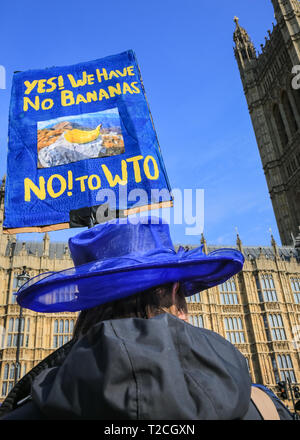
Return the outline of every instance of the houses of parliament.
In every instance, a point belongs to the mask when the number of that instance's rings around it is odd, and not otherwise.
[[[240,24],[239,18],[235,17],[234,52],[255,133],[282,244],[276,243],[272,235],[268,246],[245,246],[237,233],[236,242],[229,247],[239,249],[246,259],[243,270],[225,283],[187,298],[190,324],[215,331],[235,345],[245,356],[253,383],[264,384],[279,396],[277,382],[290,380],[293,385],[300,384],[300,156],[300,91],[292,88],[292,67],[300,64],[300,4],[298,0],[272,0],[276,21],[258,52],[255,48],[248,33]],[[74,266],[66,243],[51,242],[46,232],[41,242],[20,242],[15,235],[2,234],[5,184],[4,178],[0,192],[0,404],[14,385],[16,379],[21,377],[52,352],[71,339],[77,313],[43,314],[24,309],[21,314],[14,294],[17,290],[18,276],[24,268],[30,277],[49,271],[58,271]],[[219,247],[207,243],[203,234],[201,240],[204,252],[209,253]],[[291,409],[291,403],[288,399],[287,403]]]

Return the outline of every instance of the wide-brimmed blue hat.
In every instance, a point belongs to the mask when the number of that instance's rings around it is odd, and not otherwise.
[[[178,252],[175,251],[169,232],[169,225],[158,218],[149,216],[136,219],[134,225],[130,219],[117,219],[104,224],[100,224],[84,231],[69,239],[69,248],[75,267],[58,272],[49,272],[36,276],[23,285],[17,293],[17,301],[21,307],[26,308],[39,312],[46,312],[79,311],[129,296],[156,286],[178,281],[182,284],[187,297],[198,292],[224,282],[242,269],[244,261],[243,255],[235,249],[220,249],[206,255],[202,250],[202,246],[189,251],[179,248]]]

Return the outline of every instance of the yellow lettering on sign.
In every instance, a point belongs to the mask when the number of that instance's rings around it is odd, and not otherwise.
[[[157,180],[159,176],[159,171],[158,166],[154,158],[150,155],[149,155],[145,158],[143,166],[145,174],[148,179],[153,180]],[[148,166],[149,161],[151,161],[153,165],[154,171],[154,175],[151,175],[149,168],[149,164]]]
[[[128,85],[125,81],[123,84],[123,94],[126,94],[128,91],[131,95],[133,92],[130,87],[129,84]]]
[[[47,190],[51,198],[56,198],[63,194],[63,193],[66,189],[67,185],[66,181],[63,176],[62,176],[58,174],[53,174],[55,175],[51,175],[47,182]],[[60,183],[60,190],[57,192],[54,191],[53,186],[53,181],[54,179],[58,179]]]
[[[87,76],[87,81],[88,85],[90,85],[94,84],[95,78],[94,79],[94,74],[90,74],[88,75]]]
[[[58,78],[56,77],[52,77],[47,80],[47,84],[51,86],[50,88],[46,89],[47,94],[48,93],[54,91],[56,89],[57,85],[54,81],[54,80]]]
[[[26,111],[28,110],[29,106],[29,105],[36,110],[39,110],[40,104],[39,96],[36,96],[35,98],[35,102],[33,103],[28,97],[24,97],[23,100],[23,110]]]
[[[126,76],[127,74],[127,68],[125,67],[122,72],[118,70],[116,70],[117,74],[122,77]]]
[[[133,164],[135,179],[136,183],[137,183],[141,182],[142,178],[141,177],[140,167],[138,161],[144,158],[140,155],[138,156],[137,156],[126,159],[127,162],[130,163],[132,162]]]
[[[100,89],[99,92],[99,100],[102,100],[103,96],[104,97],[107,99],[109,99],[109,95],[108,94],[104,89]]]
[[[133,93],[140,93],[140,89],[135,85],[139,84],[137,82],[133,82],[132,81],[131,86],[133,90]]]
[[[126,161],[122,159],[121,163],[122,175],[122,179],[117,173],[113,178],[112,174],[106,165],[103,164],[101,165],[106,178],[110,186],[110,187],[114,187],[118,184],[122,185],[126,185],[128,180],[127,165]]]
[[[118,78],[119,76],[116,72],[112,70],[111,72],[110,70],[109,79],[109,80],[113,78],[111,77],[115,77]]]
[[[46,79],[42,79],[38,81],[38,85],[37,92],[40,93],[44,93],[45,91],[45,89]]]
[[[68,90],[63,90],[61,93],[61,102],[62,106],[66,106],[73,105],[75,102],[73,92]]]
[[[86,98],[87,102],[91,102],[94,101],[94,102],[98,100],[98,96],[96,91],[92,91],[94,92],[87,92],[86,94]]]
[[[43,110],[47,110],[53,107],[54,103],[54,101],[53,100],[49,98],[50,99],[46,99],[42,101],[41,106]]]
[[[106,69],[104,68],[103,67],[102,72],[98,69],[96,69],[96,73],[98,82],[101,82],[102,80],[102,76],[104,80],[107,80],[108,79],[108,75]]]
[[[119,83],[116,83],[116,87],[112,86],[108,86],[108,90],[111,97],[113,97],[116,95],[114,94],[121,95],[122,91],[121,93],[121,87]]]
[[[134,70],[134,66],[133,65],[128,67],[127,68],[127,74],[131,76],[134,76],[135,74],[133,70]]]
[[[101,180],[99,176],[97,175],[90,175],[88,179],[88,186],[90,190],[95,190],[100,188],[101,186]],[[97,183],[93,184],[93,180],[97,181],[95,182]]]
[[[75,88],[86,85],[87,81],[87,74],[86,71],[82,72],[82,79],[78,79],[77,82],[72,74],[69,74],[67,75],[71,84],[72,87]]]
[[[88,178],[87,174],[86,176],[82,176],[75,179],[75,181],[80,181],[80,184],[81,192],[83,192],[87,189],[85,187],[85,183],[84,181]]]
[[[38,80],[34,80],[33,82],[27,81],[24,82],[24,84],[26,88],[25,92],[23,93],[27,94],[30,94],[31,92],[35,87],[38,82]]]
[[[87,101],[85,97],[81,94],[78,94],[76,98],[76,104],[79,104],[81,102],[87,103]]]

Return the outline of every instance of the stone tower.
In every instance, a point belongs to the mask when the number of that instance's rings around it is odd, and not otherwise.
[[[2,178],[2,182],[0,186],[0,256],[5,255],[7,248],[8,245],[16,242],[16,235],[14,234],[9,235],[7,234],[3,234],[2,225],[3,225],[4,217],[4,203],[5,191],[6,175]]]
[[[292,72],[293,66],[300,65],[300,0],[271,0],[273,5],[277,23],[272,26],[258,54],[246,30],[240,26],[239,19],[235,17],[236,28],[234,32],[234,50],[256,138],[281,239],[283,245],[291,245],[298,234],[300,222],[300,90],[292,88],[292,81],[295,76]]]

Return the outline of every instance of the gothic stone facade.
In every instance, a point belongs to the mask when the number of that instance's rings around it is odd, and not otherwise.
[[[298,0],[272,0],[277,24],[269,31],[265,43],[261,45],[261,53],[257,53],[246,30],[241,27],[237,17],[235,17],[236,27],[234,34],[235,46],[234,50],[256,138],[281,239],[282,245],[290,245],[297,234],[300,223],[300,91],[292,87],[292,81],[295,75],[292,71],[293,66],[300,65],[300,4]]]
[[[277,393],[277,382],[288,377],[295,383],[300,383],[300,254],[295,247],[278,247],[272,238],[271,247],[244,247],[238,236],[235,248],[242,251],[246,259],[243,271],[223,285],[204,291],[188,299],[190,324],[213,330],[229,340],[245,355],[253,382],[265,384]],[[0,228],[0,404],[14,384],[14,374],[16,362],[18,323],[20,309],[13,294],[17,289],[16,281],[24,266],[31,277],[47,271],[59,271],[73,266],[66,243],[50,242],[47,232],[42,242],[20,242],[13,236],[3,235]],[[72,337],[72,332],[77,313],[44,314],[23,309],[23,320],[21,328],[21,338],[19,378],[28,372],[31,368]],[[3,201],[4,191],[2,186],[0,193],[0,227],[3,219]],[[218,247],[207,246],[204,236],[202,242],[206,253],[213,251]]]

